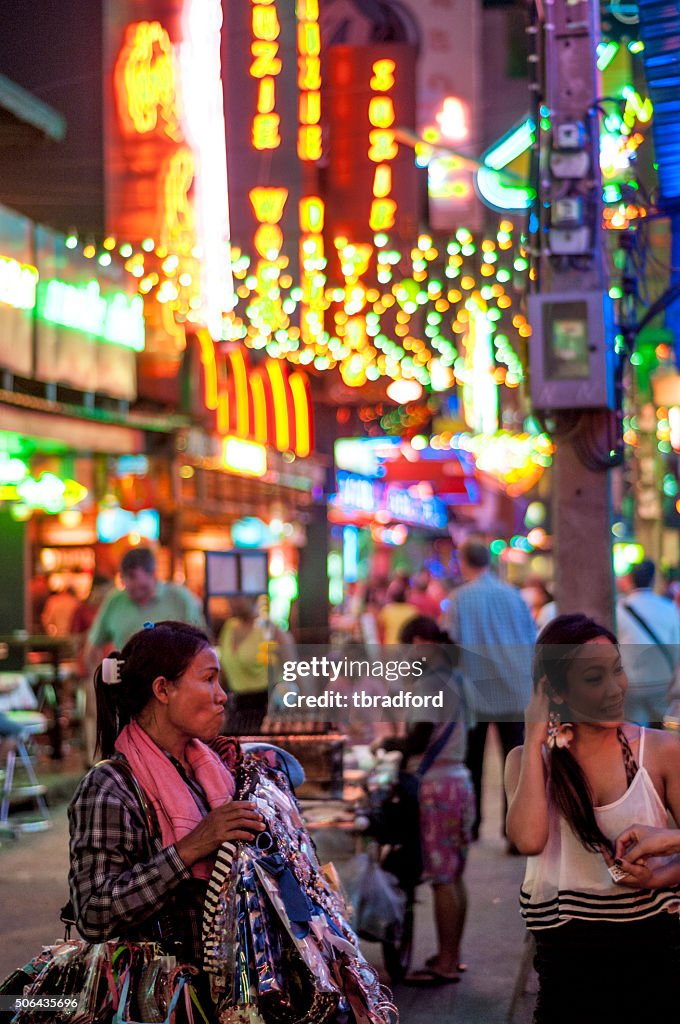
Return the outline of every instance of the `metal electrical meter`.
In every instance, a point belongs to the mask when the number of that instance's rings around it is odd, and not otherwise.
[[[615,409],[614,380],[615,354],[613,304],[606,292],[592,291],[578,295],[572,292],[529,295],[529,319],[532,329],[530,343],[531,395],[534,408],[542,410],[601,408]]]

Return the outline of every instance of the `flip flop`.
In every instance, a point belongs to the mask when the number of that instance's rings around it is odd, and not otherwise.
[[[457,975],[451,976],[442,974],[429,968],[425,968],[410,974],[405,978],[403,983],[407,985],[419,987],[437,987],[449,984],[459,983],[461,978]]]
[[[425,966],[428,970],[432,968],[437,959],[436,955],[434,955],[425,961]],[[468,969],[468,964],[462,962],[457,964],[457,973],[465,973]]]

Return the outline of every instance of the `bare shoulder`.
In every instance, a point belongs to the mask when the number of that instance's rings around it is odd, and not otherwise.
[[[647,729],[645,737],[646,753],[645,760],[649,760],[654,767],[663,772],[674,771],[680,771],[680,743],[675,735],[660,729]]]

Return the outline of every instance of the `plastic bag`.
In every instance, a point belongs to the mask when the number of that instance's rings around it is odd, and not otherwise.
[[[406,895],[399,887],[398,881],[394,876],[383,870],[376,860],[367,853],[358,853],[349,863],[344,874],[345,889],[352,906],[353,915],[352,926],[356,932],[362,939],[379,942],[389,939],[394,942],[400,934],[403,924],[406,906]]]

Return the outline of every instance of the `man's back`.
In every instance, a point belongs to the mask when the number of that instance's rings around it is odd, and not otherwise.
[[[651,687],[670,683],[674,675],[670,661],[677,665],[680,658],[680,615],[673,601],[657,594],[649,587],[635,590],[617,603],[617,633],[621,647],[622,658],[631,687]],[[667,649],[667,654],[658,645],[657,640]],[[656,641],[646,627],[650,626]]]
[[[452,636],[461,644],[464,668],[474,685],[477,697],[476,711],[479,717],[521,719],[523,711],[531,696],[531,664],[536,628],[530,612],[518,591],[487,571],[471,582],[464,584],[453,593],[451,600],[450,622]]]

